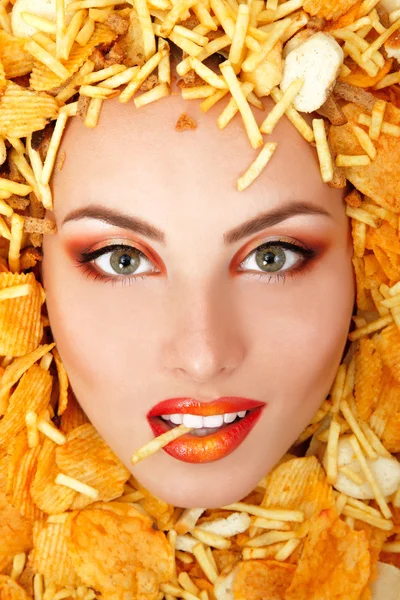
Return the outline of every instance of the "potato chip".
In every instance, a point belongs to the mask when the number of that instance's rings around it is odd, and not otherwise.
[[[250,560],[239,563],[235,576],[233,587],[233,594],[234,600],[259,600],[262,598],[267,598],[271,600],[286,600],[286,591],[289,587],[292,581],[296,568],[294,565],[268,560]]]
[[[106,504],[98,503],[85,510],[71,513],[65,525],[68,553],[76,570],[86,585],[98,590],[106,597],[125,599],[124,591],[129,591],[134,600],[158,600],[160,591],[159,584],[166,583],[171,579],[174,568],[174,562],[172,549],[164,533],[153,528],[151,520],[133,507],[125,503],[110,502]]]
[[[57,101],[50,95],[43,93],[37,93],[14,83],[8,80],[4,94],[0,97],[0,135],[6,137],[24,137],[35,131],[41,130],[46,126],[49,119],[53,119],[57,116],[59,107]]]
[[[33,58],[24,48],[25,40],[12,35],[3,30],[0,30],[0,59],[4,68],[7,78],[10,79],[28,74],[31,70],[33,65]]]
[[[377,245],[384,250],[388,252],[393,252],[400,255],[400,242],[398,236],[397,230],[392,227],[388,222],[383,222],[379,228],[375,229],[370,229],[368,233],[368,240],[371,247]]]
[[[342,596],[349,600],[359,600],[360,595],[367,583],[370,575],[370,556],[368,548],[368,543],[365,533],[353,531],[347,524],[340,520],[335,510],[323,510],[320,515],[312,521],[297,568],[290,586],[286,592],[285,600],[319,600],[331,598],[333,593],[338,597]]]
[[[54,480],[59,472],[55,459],[57,445],[47,437],[43,442],[38,458],[36,472],[30,490],[32,499],[39,508],[48,514],[55,514],[62,513],[70,508],[76,495],[76,492],[64,486],[57,485]]]
[[[376,579],[377,573],[377,563],[381,552],[386,540],[390,534],[390,532],[379,529],[361,521],[356,521],[355,528],[356,531],[364,531],[368,540],[370,556],[370,575],[368,583],[369,585]]]
[[[144,498],[140,500],[140,504],[148,514],[156,520],[157,526],[161,529],[170,529],[173,525],[174,507],[166,502],[154,496],[145,488],[136,481],[136,488],[143,494]]]
[[[391,60],[387,60],[382,68],[378,72],[375,76],[371,76],[365,73],[365,71],[358,65],[347,76],[341,78],[340,81],[362,88],[372,88],[386,76],[390,71],[392,67],[393,61]]]
[[[36,281],[33,273],[26,274],[10,273],[0,273],[0,289],[10,288],[15,285],[30,284],[30,292],[28,295],[7,300],[0,302],[0,355],[15,356],[20,356],[25,355],[34,350],[38,345],[43,334],[41,318],[41,307],[44,301],[44,297],[43,290],[40,284]]]
[[[25,415],[28,409],[40,414],[49,404],[52,385],[52,378],[48,371],[43,369],[39,365],[34,365],[23,375],[17,387],[11,396],[8,407],[3,419],[0,422],[0,445],[6,445],[8,440],[15,435],[25,427]]]
[[[0,575],[0,600],[29,600],[27,595],[23,588],[15,581],[12,578],[5,575]]]
[[[357,0],[304,0],[303,7],[306,12],[313,16],[317,16],[329,20],[336,20],[349,11],[357,2]]]
[[[306,519],[316,515],[322,510],[333,507],[335,502],[332,487],[326,481],[325,473],[316,457],[304,457],[291,460],[285,462],[273,470],[268,476],[265,496],[261,505],[266,508],[292,509],[303,511]]]
[[[380,206],[396,212],[400,212],[400,201],[398,193],[398,181],[400,177],[400,165],[396,157],[398,143],[395,137],[382,133],[376,143],[377,155],[370,165],[359,167],[350,167],[345,169],[346,176],[353,185],[364,194],[372,198]],[[356,123],[359,115],[363,112],[361,108],[355,104],[350,103],[342,108],[350,123],[342,126],[331,126],[329,134],[329,139],[336,154],[363,154],[362,149],[352,130],[351,122]],[[387,104],[386,120],[396,125],[400,125],[400,110],[391,104]]]
[[[97,45],[111,43],[117,36],[115,32],[104,24],[96,23],[95,30],[88,43],[83,47],[76,43],[73,46],[68,59],[60,61],[68,71],[71,76],[78,71],[94,50]],[[64,83],[64,80],[54,73],[47,67],[35,59],[30,79],[30,86],[33,90],[40,91],[47,91],[57,87]]]
[[[379,395],[382,372],[382,362],[378,351],[374,343],[371,339],[361,339],[355,360],[355,399],[358,415],[363,421],[368,421],[377,404]]]
[[[387,450],[392,453],[396,453],[400,452],[400,402],[397,405],[397,412],[394,414],[392,414],[386,426],[382,437],[382,441]]]
[[[385,328],[375,336],[374,340],[383,362],[389,369],[395,380],[400,384],[400,333],[396,325],[392,324]]]
[[[60,356],[57,349],[55,347],[53,350],[53,354],[57,369],[58,376],[59,392],[59,397],[57,409],[57,413],[60,417],[64,413],[67,408],[68,404],[68,377]]]
[[[68,552],[66,539],[67,527],[66,522],[63,523],[49,523],[42,528],[38,535],[32,555],[32,565],[35,572],[43,575],[46,582],[46,586],[53,583],[59,586],[70,586],[74,587],[83,584],[76,572]]]
[[[50,344],[46,345],[41,345],[28,355],[16,359],[10,364],[6,368],[1,380],[0,397],[0,415],[4,414],[10,391],[12,387],[25,372],[38,360],[54,347],[54,344]]]
[[[4,572],[7,567],[12,563],[13,558],[16,554],[30,550],[32,546],[32,522],[23,518],[20,514],[18,509],[11,505],[5,493],[0,490],[0,572]]]
[[[41,512],[33,502],[30,493],[30,486],[36,469],[38,456],[40,450],[40,446],[27,450],[20,462],[16,466],[12,484],[11,502],[15,507],[19,508],[21,515],[29,519],[35,519],[40,517]]]
[[[110,449],[91,424],[84,424],[71,431],[67,436],[67,442],[56,449],[56,461],[58,468],[62,473],[78,480],[98,490],[100,500],[109,501],[122,495],[125,482],[129,479],[130,473]]]
[[[61,431],[66,434],[78,427],[89,422],[87,417],[81,407],[76,400],[74,396],[70,390],[68,393],[68,401],[66,409],[62,416],[61,421]]]

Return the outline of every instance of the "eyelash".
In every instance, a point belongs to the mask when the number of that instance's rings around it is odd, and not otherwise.
[[[295,244],[282,239],[278,239],[264,243],[256,247],[241,260],[241,264],[258,251],[272,247],[280,247],[300,255],[302,259],[298,265],[285,271],[272,274],[264,273],[253,273],[242,270],[243,273],[257,278],[258,281],[267,279],[267,282],[273,282],[285,281],[289,275],[293,280],[297,275],[303,274],[309,270],[310,263],[316,256],[316,251],[308,247],[299,244]],[[100,281],[110,283],[113,285],[130,285],[137,282],[138,279],[145,279],[150,273],[143,275],[117,276],[119,275],[112,276],[101,273],[94,268],[91,263],[102,255],[110,253],[116,250],[130,250],[134,249],[144,258],[150,262],[152,262],[144,253],[133,245],[123,244],[112,244],[93,251],[82,251],[77,259],[77,266],[83,269],[84,274],[96,281]]]

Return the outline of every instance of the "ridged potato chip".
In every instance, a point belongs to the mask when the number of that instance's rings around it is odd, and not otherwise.
[[[136,481],[136,487],[144,496],[140,503],[148,514],[155,519],[157,526],[161,529],[170,529],[173,525],[172,520],[174,513],[174,507],[166,502],[154,496],[145,488]]]
[[[369,197],[373,198],[376,203],[384,208],[398,212],[400,211],[400,197],[398,193],[398,184],[400,177],[400,163],[397,158],[398,148],[398,138],[382,133],[376,143],[377,155],[370,165],[359,167],[349,167],[345,168],[346,177],[358,190]],[[331,126],[329,133],[329,140],[335,154],[357,155],[365,153],[353,132],[352,123],[356,123],[359,115],[365,111],[354,103],[350,103],[342,108],[350,123],[340,126]],[[391,104],[387,104],[384,121],[400,126],[400,110]]]
[[[66,540],[67,527],[66,522],[62,523],[49,523],[43,527],[38,535],[32,555],[32,564],[33,568],[36,573],[41,573],[45,578],[47,585],[53,583],[59,586],[70,586],[74,587],[83,584],[76,572],[68,552]]]
[[[55,344],[39,345],[34,351],[27,355],[16,359],[9,365],[6,368],[1,380],[0,399],[0,415],[4,414],[9,396],[10,391],[12,387],[32,365],[53,348]]]
[[[6,446],[10,439],[25,427],[25,414],[29,410],[39,413],[46,409],[49,403],[50,399],[52,384],[52,377],[47,370],[43,369],[37,365],[33,365],[22,377],[10,398],[8,407],[4,417],[0,422],[0,446]]]
[[[57,445],[52,440],[45,438],[38,457],[36,472],[30,490],[32,499],[39,508],[48,514],[53,514],[62,513],[70,508],[76,495],[75,491],[65,486],[54,483],[56,477],[59,472],[55,459]]]
[[[263,598],[268,598],[268,600],[285,600],[285,594],[292,581],[296,567],[293,565],[276,561],[262,560],[250,560],[239,563],[236,571],[233,588],[234,600],[259,600]]]
[[[391,534],[391,532],[381,530],[361,521],[356,521],[354,529],[358,531],[364,531],[368,540],[370,556],[370,574],[368,583],[368,587],[376,579],[377,573],[377,565],[379,557],[386,540]]]
[[[363,421],[368,421],[377,404],[379,395],[382,373],[382,362],[378,351],[374,343],[371,339],[361,339],[355,359],[355,399],[358,415]]]
[[[400,241],[398,237],[397,230],[392,227],[389,223],[384,221],[379,228],[369,228],[367,236],[367,247],[373,248],[375,246],[379,246],[385,251],[400,254]]]
[[[29,600],[28,596],[22,587],[15,581],[12,578],[5,575],[0,575],[0,600]]]
[[[129,479],[130,473],[103,440],[91,424],[85,424],[76,428],[68,434],[66,443],[56,449],[56,460],[59,470],[63,473],[80,481],[98,490],[100,499],[106,502],[115,499],[122,495],[125,482]]]
[[[308,536],[305,542],[302,554],[290,586],[286,592],[285,600],[327,600],[335,597],[350,600],[359,600],[362,592],[368,582],[370,571],[370,556],[367,538],[364,532],[356,532],[340,519],[335,510],[331,509],[322,511],[320,515],[312,521]]]
[[[47,125],[48,120],[56,118],[59,108],[57,101],[50,95],[43,93],[39,93],[20,86],[8,80],[7,85],[4,93],[0,99],[0,135],[4,137],[11,137],[15,138],[24,137],[35,131],[43,129]]]
[[[305,0],[303,7],[304,10],[311,15],[330,20],[336,20],[352,8],[357,2],[357,0]]]
[[[333,507],[335,502],[332,487],[327,483],[325,472],[315,456],[298,458],[285,462],[273,470],[267,477],[266,493],[261,505],[266,508],[273,508],[297,510],[303,511],[306,520],[319,514],[321,510]]]
[[[0,273],[0,289],[10,288],[16,285],[27,284],[31,285],[31,291],[28,295],[4,300],[0,302],[0,355],[4,355],[16,357],[25,355],[34,350],[38,345],[43,334],[43,330],[41,318],[41,307],[44,301],[44,296],[42,286],[36,281],[33,273],[24,274],[12,273]],[[1,98],[0,100],[0,116],[1,114]]]
[[[30,550],[32,546],[32,522],[23,518],[20,514],[18,509],[11,505],[5,493],[0,490],[0,572],[2,572],[12,563],[14,555]]]
[[[104,24],[96,23],[95,29],[88,43],[83,47],[75,42],[73,46],[68,59],[60,61],[68,71],[71,76],[78,71],[91,54],[95,47],[101,44],[106,44],[111,42],[118,36],[115,32]],[[33,90],[40,91],[47,91],[56,88],[64,83],[63,79],[57,75],[42,63],[34,59],[32,71],[30,78],[30,86]]]
[[[393,377],[388,367],[384,365],[382,373],[382,378],[381,389],[379,395],[379,399],[375,410],[371,417],[370,422],[371,427],[381,439],[386,428],[393,416],[395,416],[400,410],[400,385]]]
[[[31,70],[33,65],[33,60],[31,55],[26,51],[24,49],[25,40],[16,37],[3,30],[0,30],[0,59],[3,65],[7,78],[10,79],[28,74]]]
[[[380,332],[374,336],[374,340],[380,354],[383,362],[389,369],[395,380],[400,384],[400,334],[399,330],[395,324],[391,324]]]
[[[397,404],[397,412],[391,416],[390,420],[386,426],[382,437],[382,441],[384,445],[389,452],[396,453],[400,453],[400,406]]]
[[[12,504],[19,509],[22,516],[32,520],[40,518],[41,512],[33,502],[30,493],[30,488],[36,468],[40,447],[39,446],[27,450],[19,464],[16,467],[13,479],[11,499]]]
[[[112,502],[107,504],[98,503],[87,509],[71,513],[66,523],[66,536],[69,555],[77,572],[85,584],[99,591],[107,598],[121,599],[130,598],[137,600],[158,600],[160,593],[159,584],[168,582],[173,575],[174,565],[173,551],[164,533],[153,528],[151,520],[133,507],[126,504]]]
[[[81,407],[76,400],[72,392],[69,389],[68,394],[68,400],[66,409],[61,418],[61,431],[65,434],[67,434],[74,429],[80,426],[89,422],[87,417]]]
[[[57,413],[60,417],[64,413],[67,408],[68,402],[68,387],[69,383],[67,374],[57,349],[53,349],[53,354],[57,369],[59,389],[59,397],[57,409]]]

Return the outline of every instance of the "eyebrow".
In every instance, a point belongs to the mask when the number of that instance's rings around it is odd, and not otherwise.
[[[262,213],[234,228],[224,234],[224,241],[225,245],[231,245],[251,235],[278,224],[293,217],[301,215],[310,215],[323,216],[332,218],[332,215],[326,209],[307,203],[290,202],[284,206],[271,211]],[[166,234],[154,226],[139,218],[121,213],[117,210],[95,205],[91,205],[84,208],[75,210],[69,213],[63,220],[62,225],[68,222],[81,220],[87,218],[97,220],[118,227],[129,230],[136,233],[165,245]]]

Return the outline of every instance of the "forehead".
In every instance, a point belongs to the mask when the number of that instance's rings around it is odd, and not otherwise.
[[[271,161],[258,179],[246,190],[239,192],[236,187],[236,181],[255,159],[259,151],[251,148],[240,114],[236,115],[225,129],[219,130],[216,120],[228,101],[224,99],[205,114],[200,110],[199,101],[186,101],[178,93],[137,110],[133,102],[122,104],[116,99],[104,101],[98,127],[89,130],[78,117],[72,119],[64,137],[61,149],[66,155],[64,166],[54,177],[55,209],[62,219],[68,211],[95,202],[124,208],[124,203],[133,203],[139,208],[147,206],[150,201],[161,209],[163,203],[170,208],[172,199],[177,208],[198,203],[198,208],[210,204],[241,206],[246,205],[252,210],[267,206],[274,208],[284,200],[304,202],[310,200],[325,204],[343,199],[342,191],[332,189],[322,182],[315,149],[307,143],[284,116],[271,135],[264,137],[265,141],[277,141],[278,146]],[[177,131],[175,125],[182,113],[186,113],[195,120],[197,126],[195,130]],[[252,110],[260,124],[273,106],[272,100],[264,100],[265,111]]]

